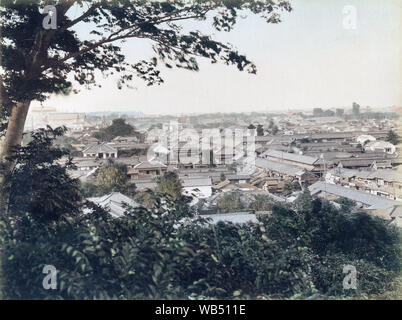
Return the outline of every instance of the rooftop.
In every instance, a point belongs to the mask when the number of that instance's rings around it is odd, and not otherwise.
[[[89,198],[88,200],[93,202],[106,210],[114,217],[119,217],[123,216],[126,211],[125,204],[130,206],[135,207],[141,206],[133,200],[126,196],[122,194],[117,192],[112,193],[101,197]]]
[[[208,186],[212,186],[212,183],[211,178],[181,178],[182,186],[185,187],[193,187]]]
[[[367,209],[386,209],[394,207],[396,205],[401,205],[401,202],[396,201],[387,199],[364,192],[341,186],[339,185],[329,184],[319,181],[308,187],[312,195],[322,192],[328,193],[355,201],[363,204],[370,207]]]
[[[329,171],[331,173],[335,175],[339,175],[348,177],[352,177],[354,176],[363,179],[382,179],[386,181],[398,181],[402,182],[402,173],[395,170],[377,169],[379,170],[360,170],[346,169],[342,168],[344,169],[333,169]]]
[[[269,149],[263,153],[262,152],[262,156],[275,158],[292,161],[297,162],[304,164],[312,165],[319,160],[317,159],[319,158],[293,153],[283,152]]]
[[[269,160],[256,157],[255,161],[255,166],[266,170],[274,171],[279,173],[284,174],[295,176],[299,176],[306,172],[305,171],[299,167],[294,166]]]
[[[117,153],[117,149],[105,142],[101,142],[103,143],[94,143],[85,148],[82,152],[85,154],[86,153],[92,154],[103,153]]]

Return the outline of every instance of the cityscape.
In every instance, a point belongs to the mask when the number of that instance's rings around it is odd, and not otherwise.
[[[129,300],[146,314],[145,319],[229,317],[256,319],[279,299],[292,305],[293,300],[402,300],[402,76],[402,8],[399,0],[112,0],[8,0],[0,5],[0,300]],[[251,301],[264,302],[256,307]]]

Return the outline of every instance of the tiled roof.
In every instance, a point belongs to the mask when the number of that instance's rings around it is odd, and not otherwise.
[[[185,187],[189,187],[206,186],[212,186],[212,183],[211,178],[181,178],[182,186]]]
[[[395,170],[377,169],[379,170],[362,170],[344,169],[338,170],[340,169],[332,169],[330,172],[335,175],[343,176],[348,177],[352,177],[354,176],[363,179],[382,179],[386,181],[401,181],[402,183],[402,173]]]
[[[320,192],[324,192],[336,195],[342,197],[350,199],[364,204],[371,207],[367,209],[387,209],[393,207],[393,206],[402,204],[402,203],[394,200],[387,199],[364,192],[345,187],[338,185],[325,183],[321,181],[319,181],[308,187],[312,195]]]
[[[151,169],[164,168],[167,166],[159,162],[149,161],[142,161],[142,162],[134,166],[136,167],[133,168],[138,169]]]
[[[116,153],[117,151],[117,149],[116,149],[110,145],[109,145],[105,142],[101,143],[95,143],[90,145],[81,152],[86,153],[95,154],[100,153]]]
[[[294,153],[283,152],[275,150],[268,150],[263,153],[262,152],[262,156],[281,159],[286,160],[297,162],[304,164],[312,165],[316,162],[317,162],[318,158]]]
[[[126,210],[124,206],[126,204],[133,207],[141,206],[136,202],[123,194],[116,192],[100,197],[92,198],[87,199],[93,202],[106,210],[114,217],[119,217],[123,216]]]
[[[306,172],[305,171],[299,167],[294,166],[269,160],[256,157],[255,162],[255,166],[264,169],[280,173],[295,176],[299,176]]]

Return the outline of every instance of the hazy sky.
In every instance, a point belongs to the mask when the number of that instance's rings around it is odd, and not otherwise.
[[[147,88],[140,79],[135,81],[136,89],[116,89],[116,79],[102,79],[103,89],[82,90],[79,94],[66,97],[53,97],[42,104],[47,107],[55,107],[62,111],[140,111],[151,114],[218,112],[272,111],[303,108],[351,106],[353,100],[364,106],[383,107],[402,104],[402,0],[291,0],[294,10],[290,13],[282,15],[282,24],[267,24],[261,18],[251,17],[240,20],[234,31],[228,33],[213,31],[217,39],[233,44],[258,66],[257,75],[250,75],[245,72],[240,72],[233,66],[200,62],[201,69],[198,73],[182,70],[163,70],[165,84]],[[134,40],[129,42],[123,50],[131,62],[153,55],[152,49],[147,42]],[[347,15],[343,13],[344,6],[355,6],[357,15],[356,29],[345,29],[343,23]],[[207,32],[212,29],[198,24],[191,27]]]

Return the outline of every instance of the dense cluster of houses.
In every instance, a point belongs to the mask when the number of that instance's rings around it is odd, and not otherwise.
[[[70,133],[78,142],[74,147],[81,152],[81,156],[75,157],[76,170],[71,171],[71,175],[83,181],[90,181],[96,178],[97,172],[111,160],[127,166],[127,177],[139,191],[156,188],[155,177],[160,176],[169,171],[177,172],[183,186],[183,193],[192,195],[197,199],[209,199],[221,193],[239,191],[245,194],[258,192],[282,201],[293,201],[301,190],[308,186],[314,196],[323,196],[331,200],[345,198],[355,201],[361,209],[389,220],[401,225],[402,185],[402,160],[400,156],[400,147],[385,140],[390,129],[402,136],[398,129],[398,124],[388,119],[377,120],[371,119],[346,121],[337,117],[304,117],[298,114],[284,114],[273,117],[258,116],[252,119],[234,119],[235,124],[227,127],[221,127],[217,118],[202,119],[193,124],[187,117],[147,130],[153,123],[158,123],[160,119],[138,119],[137,127],[146,138],[141,142],[136,136],[117,137],[110,141],[99,141],[93,137],[93,133],[101,124],[79,131],[75,130]],[[211,135],[208,139],[220,142],[205,148],[204,131],[205,126],[213,127],[215,123],[219,138]],[[256,130],[250,129],[250,124],[264,127],[263,135],[257,135]],[[127,156],[126,150],[138,150],[136,154]],[[241,138],[235,135],[236,130],[244,130]],[[274,135],[270,129],[273,124],[278,128]],[[232,141],[229,148],[224,145],[228,138]],[[179,133],[172,138],[172,132]]]

